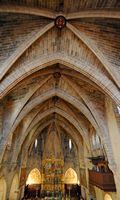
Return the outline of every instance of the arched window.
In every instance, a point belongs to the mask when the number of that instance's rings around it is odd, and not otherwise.
[[[96,140],[95,135],[92,135],[92,144],[94,148],[96,145]]]
[[[77,184],[78,182],[77,173],[71,168],[70,168],[66,171],[65,175],[64,182],[66,184]]]
[[[99,146],[100,144],[100,139],[98,135],[96,135],[96,145]]]
[[[120,107],[118,106],[117,105],[117,109],[119,116],[120,114]]]
[[[71,151],[72,147],[72,142],[70,138],[69,140],[69,148]]]
[[[36,149],[38,144],[38,140],[36,139],[35,138],[35,142],[34,146],[35,144],[35,149]]]
[[[100,138],[97,134],[93,134],[92,137],[92,145],[94,149],[95,147],[95,149],[100,147],[101,142],[100,144]]]
[[[26,182],[27,185],[38,184],[42,183],[41,182],[41,176],[40,171],[36,168],[32,170],[28,176],[28,178]]]
[[[111,196],[109,194],[105,194],[104,200],[112,200]]]

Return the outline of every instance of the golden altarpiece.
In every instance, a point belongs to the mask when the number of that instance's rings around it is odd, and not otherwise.
[[[62,150],[60,142],[60,139],[59,134],[54,123],[50,128],[46,139],[44,153],[43,152],[42,169],[42,178],[41,189],[41,193],[46,194],[46,196],[62,196],[64,192],[64,175],[63,170],[64,166],[64,162]]]
[[[44,191],[62,191],[63,193],[64,189],[64,180],[63,169],[64,163],[62,159],[57,159],[53,157],[52,158],[43,160],[42,169],[43,167],[42,176],[42,185],[41,189]]]

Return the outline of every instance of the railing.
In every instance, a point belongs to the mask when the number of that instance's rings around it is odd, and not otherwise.
[[[110,191],[108,192],[116,191],[115,183],[114,181],[114,177],[112,172],[98,172],[93,170],[89,170],[89,183],[100,188],[101,189],[105,191]]]

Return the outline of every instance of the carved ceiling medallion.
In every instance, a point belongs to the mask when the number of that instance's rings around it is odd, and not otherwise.
[[[66,20],[64,16],[58,16],[55,20],[55,26],[60,29],[61,29],[66,26]]]

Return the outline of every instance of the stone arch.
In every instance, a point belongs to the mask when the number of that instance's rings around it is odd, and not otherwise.
[[[83,110],[86,117],[87,116],[88,119],[92,124],[95,128],[100,134],[99,136],[102,138],[102,142],[105,144],[106,142],[109,146],[108,142],[109,138],[107,134],[108,133],[106,127],[105,129],[105,125],[104,128],[102,124],[100,118],[98,122],[96,125],[94,121],[92,120],[94,120],[90,115],[89,111],[88,111],[86,107],[86,111],[87,111],[86,113],[84,108],[84,111],[81,102],[79,102],[79,105],[76,99],[62,91],[62,92],[59,90],[54,90],[54,89],[47,92],[43,95],[42,95],[40,99],[40,96],[39,96],[34,99],[25,107],[24,108],[20,114],[19,117],[14,124],[14,126],[13,126],[11,131],[12,133],[20,122],[23,117],[24,116],[28,113],[30,112],[31,108],[32,108],[43,102],[53,96],[56,95],[62,99],[66,100],[66,101],[71,103],[73,105],[79,109],[81,108],[82,112]],[[113,154],[109,151],[113,151],[107,146],[105,146],[108,157],[109,157],[110,154]],[[97,126],[98,123],[100,126],[100,123],[101,125],[100,129],[101,129],[101,126],[103,130],[99,130],[98,124]],[[56,110],[52,111],[55,112],[56,112]],[[106,134],[101,134],[104,133]],[[110,159],[113,160],[115,159]],[[88,112],[88,116],[87,114]],[[107,136],[107,140],[106,138]],[[30,129],[29,130],[30,132]]]
[[[112,200],[112,198],[109,194],[105,194],[104,199],[105,200]]]
[[[86,9],[86,11],[82,11],[82,9],[80,12],[68,13],[67,15],[67,19],[74,19],[89,18],[95,18],[93,17],[97,18],[95,17],[104,18],[114,18],[118,19],[120,18],[119,11],[113,10],[110,11],[106,10],[101,10],[97,9],[99,10],[91,10],[87,11]]]
[[[82,128],[80,123],[79,125],[78,122],[71,116],[69,115],[71,114],[66,113],[61,110],[57,108],[56,109],[52,108],[50,109],[46,111],[45,111],[41,114],[35,119],[34,126],[43,118],[44,118],[50,115],[51,114],[56,113],[65,118],[66,119],[68,119],[69,123],[73,124],[76,128],[78,131],[79,132],[80,132],[82,136],[85,140],[86,145],[88,146],[88,141],[87,136],[85,130],[84,132]],[[18,148],[20,149],[21,147],[21,145],[25,138],[33,126],[32,124],[32,127],[28,127],[31,128],[27,130],[26,131],[23,138],[22,137],[21,143]]]
[[[6,193],[7,187],[5,179],[3,177],[1,178],[0,179],[0,200],[6,200]]]
[[[54,89],[51,90],[43,94],[42,95],[37,97],[27,104],[23,109],[19,115],[18,117],[17,115],[16,122],[15,120],[14,125],[11,130],[11,133],[13,133],[18,125],[25,115],[27,115],[33,108],[41,103],[42,103],[50,98],[54,97],[55,95],[62,99],[71,104],[76,108],[79,110],[83,111],[82,112],[91,123],[96,129],[99,129],[98,123],[99,124],[101,123],[99,122],[96,123],[96,122],[92,115],[88,109],[83,103],[77,100],[78,99],[74,97],[63,91],[59,89],[54,90]]]
[[[56,109],[52,108],[48,110],[43,112],[44,113],[42,113],[36,118],[37,122],[34,123],[34,127],[41,119],[45,118],[51,114],[56,113],[63,117],[67,120],[68,120],[69,123],[76,127],[76,129],[80,134],[81,132],[81,137],[82,135],[85,140],[86,146],[89,147],[88,143],[89,144],[86,133],[85,133],[81,127],[75,119],[67,113],[66,113],[61,110],[57,108]],[[21,147],[24,141],[28,134],[31,129],[27,130],[25,131],[27,132],[23,132],[26,134],[23,134],[24,136],[19,144],[18,148],[18,152],[20,152]],[[14,161],[16,158],[16,153],[14,156]]]
[[[16,73],[18,74],[18,76],[17,78],[13,73],[12,75],[8,77],[8,79],[11,79],[11,82],[8,87],[7,85],[6,87],[4,83],[4,80],[3,82],[4,86],[3,86],[1,91],[0,92],[0,98],[1,98],[5,95],[22,80],[26,78],[28,76],[34,73],[51,65],[58,63],[62,64],[78,72],[79,72],[87,77],[95,83],[108,95],[118,104],[120,103],[120,96],[118,88],[114,85],[113,84],[111,80],[110,80],[105,76],[104,75],[104,80],[105,81],[101,82],[101,72],[98,72],[97,76],[95,69],[94,72],[91,73],[91,68],[93,69],[91,65],[89,63],[89,65],[82,60],[79,60],[71,57],[65,54],[59,53],[55,53],[57,54],[48,55],[47,59],[46,56],[40,57],[40,59],[36,59],[36,61],[28,64],[23,67],[26,68],[26,71],[22,69],[21,68],[21,72],[18,68],[18,73],[16,69]],[[7,78],[6,78],[5,82],[7,83]],[[84,66],[83,64],[84,62]],[[2,83],[1,84],[2,86]],[[5,86],[5,88],[4,87]]]
[[[49,91],[42,95],[40,99],[40,96],[32,100],[30,103],[25,106],[16,120],[13,127],[12,128],[10,132],[12,133],[16,130],[15,129],[26,114],[27,114],[32,110],[30,109],[36,106],[41,103],[42,103],[46,100],[56,95],[61,98],[65,100],[74,105],[77,105],[77,103],[75,104],[75,102],[76,100],[78,103],[78,104],[77,108],[81,108],[81,110],[85,113],[88,118],[88,115],[91,122],[92,120],[92,124],[94,123],[95,125],[94,119],[93,119],[91,114],[87,108],[80,102],[78,102],[77,99],[75,100],[75,98],[73,97],[60,90],[55,91],[57,90],[55,90],[53,89]],[[10,138],[12,138],[12,136],[10,136],[10,133],[8,137],[10,142]],[[87,111],[87,115],[86,113]],[[71,100],[70,98],[71,97]],[[86,109],[83,109],[84,108]],[[83,133],[83,130],[82,131]]]
[[[79,151],[79,146],[82,142],[82,138],[81,137],[76,129],[74,131],[72,127],[71,127],[72,125],[68,123],[66,119],[64,118],[65,119],[61,122],[57,122],[57,126],[59,123],[59,126],[67,132],[72,139],[76,146],[78,151]],[[32,148],[34,143],[32,142],[36,140],[34,139],[37,138],[39,134],[43,131],[43,129],[51,124],[54,120],[47,120],[49,121],[45,121],[45,123],[39,126],[37,126],[33,132],[31,130],[30,135],[30,141],[28,138],[29,136],[27,136],[24,142],[24,146],[25,146],[30,149],[29,151],[31,151]],[[19,151],[18,153],[20,153]],[[22,147],[21,148],[22,150]]]
[[[11,186],[9,199],[12,200],[17,200],[18,196],[18,191],[19,183],[19,179],[18,174],[15,174],[13,178],[12,185]]]
[[[9,9],[7,5],[1,5],[0,8],[0,12],[18,13],[23,14],[27,14],[40,16],[47,17],[53,19],[57,16],[55,12],[46,10],[44,9],[40,9],[39,7],[39,9],[26,6],[9,5]],[[110,7],[109,10],[102,10],[104,11],[97,9],[99,10],[94,10],[86,11],[86,12],[81,10],[80,12],[75,12],[64,14],[64,15],[66,18],[68,20],[72,19],[91,18],[97,17],[102,18],[114,18],[118,19],[120,18],[119,11],[115,10],[116,11],[112,10],[114,9],[110,10]]]
[[[67,184],[77,184],[78,183],[78,179],[76,171],[72,168],[70,168],[65,172],[64,183]]]
[[[27,185],[36,184],[41,184],[41,176],[40,171],[36,168],[35,168],[31,170],[28,176],[26,183]]]
[[[37,98],[33,100],[32,105],[30,101],[30,106],[29,104],[25,107],[25,111],[23,108],[23,112],[24,116],[31,110],[31,105],[34,107],[40,103],[41,100],[41,103],[45,100],[55,95],[59,96],[59,97],[68,101],[69,103],[69,99],[67,95],[62,92],[62,93],[58,90],[59,91],[52,90],[48,92],[50,93],[49,94],[47,93],[46,92],[44,96],[43,94],[41,98],[37,97]],[[114,159],[111,159],[111,156],[109,158],[109,155],[112,153],[108,151],[110,151],[110,147],[109,149],[107,145],[106,147],[106,150],[108,157],[109,160],[110,158],[109,162],[111,163]],[[81,132],[80,127],[79,128],[77,124],[76,123],[76,128],[77,126],[80,132]],[[73,99],[73,106],[75,103],[75,99]],[[103,140],[104,145],[105,144],[104,142],[106,141],[105,137]],[[52,113],[57,111],[58,110],[54,110],[50,112],[52,112]],[[18,120],[19,123],[21,120],[21,115],[19,117],[20,121]],[[107,142],[109,138],[107,136]],[[91,121],[91,118],[88,119]],[[16,122],[14,125],[16,126]],[[15,128],[13,127],[12,127],[13,129]],[[93,125],[93,122],[92,123]],[[104,135],[103,136],[104,138]]]
[[[69,136],[70,137],[71,137],[77,147],[78,148],[79,148],[80,140],[82,143],[82,137],[81,137],[76,129],[74,130],[73,131],[72,124],[69,124],[65,118],[63,118],[64,120],[62,122],[58,120],[56,124],[61,128],[65,130]],[[51,124],[54,120],[47,120],[49,121],[45,121],[45,123],[39,126],[37,126],[37,127],[32,134],[30,138],[31,138],[30,144],[31,148],[33,146],[33,142],[31,141],[34,141],[37,136],[38,138],[39,133],[41,133],[43,129]],[[25,140],[27,141],[24,143],[24,145],[29,146],[28,140],[27,136]]]
[[[26,14],[40,16],[49,18],[54,19],[56,17],[56,13],[52,11],[50,11],[43,9],[34,8],[26,6],[21,6],[23,5],[19,6],[20,5],[16,6],[18,5],[13,6],[15,5],[9,5],[9,7],[6,5],[1,5],[0,8],[0,12],[16,13],[22,14]]]

